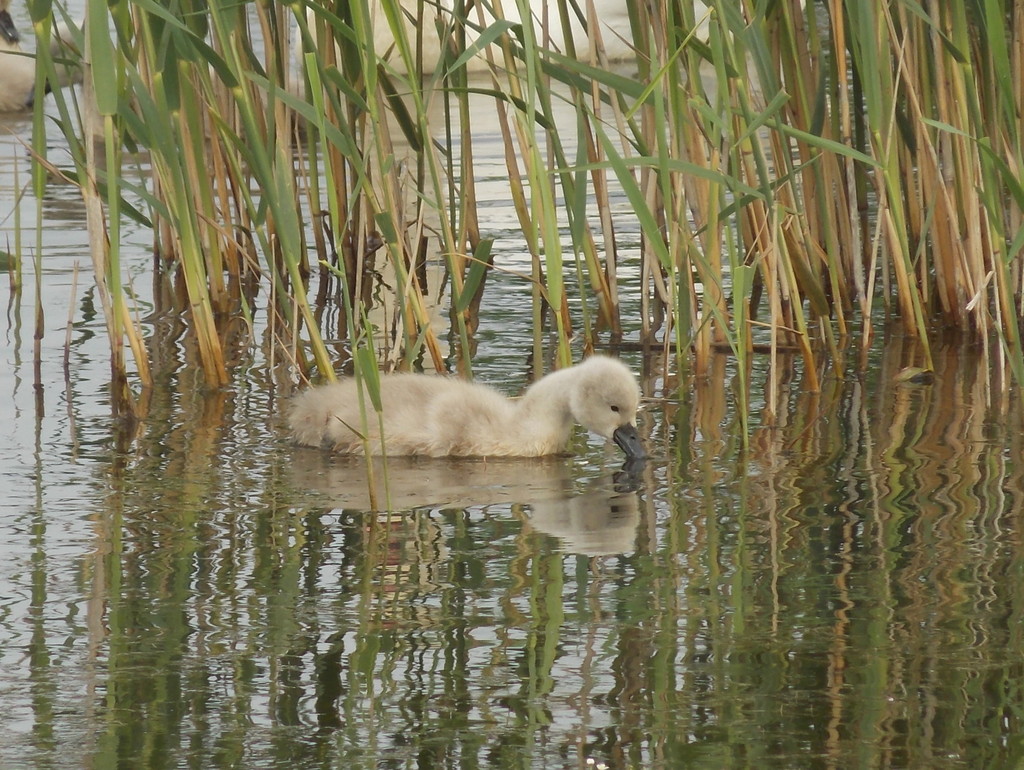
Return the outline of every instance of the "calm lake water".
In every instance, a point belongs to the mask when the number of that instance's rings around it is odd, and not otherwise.
[[[38,237],[32,196],[14,206],[27,178],[28,120],[4,119],[0,140],[0,237],[40,263],[7,291],[0,370],[0,704],[0,768],[492,768],[836,767],[1006,768],[1024,765],[1024,414],[1016,385],[1004,397],[985,350],[939,343],[934,381],[900,384],[899,372],[921,361],[911,341],[889,338],[824,373],[822,393],[807,392],[798,361],[782,361],[770,383],[766,358],[754,361],[755,399],[777,388],[778,414],[756,408],[748,447],[734,408],[735,371],[725,356],[707,382],[665,372],[662,360],[627,353],[647,396],[641,424],[652,458],[639,472],[624,472],[618,452],[578,435],[570,458],[507,462],[393,461],[388,467],[393,514],[373,513],[364,464],[293,447],[283,434],[276,374],[257,348],[246,353],[229,388],[208,393],[189,362],[192,349],[163,318],[146,321],[161,350],[147,418],[132,433],[108,416],[108,343],[95,303],[81,201],[72,187],[49,187]],[[516,277],[496,274],[480,332],[478,376],[512,393],[527,382],[531,318]],[[127,226],[123,246],[142,315],[153,306],[149,232]],[[513,260],[519,240],[512,208],[495,205],[489,220],[504,259]],[[44,311],[35,355],[36,291]],[[498,148],[477,171],[503,164]]]

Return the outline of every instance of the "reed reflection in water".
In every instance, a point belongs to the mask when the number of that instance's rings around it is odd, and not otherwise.
[[[257,373],[216,395],[184,380],[154,394],[147,423],[121,446],[83,440],[72,457],[44,434],[43,493],[33,502],[31,475],[7,474],[12,488],[0,527],[6,558],[0,568],[0,683],[10,717],[0,729],[2,766],[403,767],[570,767],[594,758],[612,767],[769,766],[1009,767],[1021,762],[1023,639],[1021,409],[1016,397],[990,404],[989,365],[957,346],[944,349],[932,382],[902,384],[898,373],[917,361],[914,347],[894,339],[845,380],[827,379],[824,393],[806,393],[796,373],[772,383],[786,408],[764,420],[746,454],[728,400],[726,361],[715,379],[698,382],[647,377],[644,431],[652,457],[639,475],[624,480],[601,447],[577,440],[575,457],[519,464],[394,462],[388,469],[404,510],[388,514],[363,509],[348,461],[291,447]],[[48,424],[30,412],[15,415],[16,431]]]

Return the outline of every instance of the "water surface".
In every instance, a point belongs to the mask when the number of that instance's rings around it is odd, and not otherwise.
[[[278,377],[258,347],[244,347],[230,387],[209,393],[194,370],[189,342],[163,318],[146,321],[160,348],[157,382],[142,424],[128,427],[109,416],[106,332],[94,303],[81,201],[71,187],[51,186],[41,204],[44,226],[36,235],[32,196],[12,215],[27,173],[27,122],[13,118],[0,136],[1,237],[40,259],[7,294],[0,373],[0,471],[4,485],[0,523],[0,767],[584,768],[588,759],[615,768],[744,767],[1015,767],[1024,762],[1024,580],[1021,404],[1015,386],[1003,397],[991,361],[975,348],[940,343],[932,382],[900,383],[900,370],[921,363],[914,345],[898,338],[879,342],[866,358],[839,364],[816,395],[803,386],[799,361],[781,361],[774,373],[779,409],[769,415],[767,360],[755,361],[755,418],[747,448],[733,404],[735,372],[725,356],[708,382],[665,370],[660,358],[628,354],[647,394],[641,429],[653,458],[638,473],[623,472],[617,451],[579,434],[568,458],[519,462],[392,461],[387,492],[367,488],[365,463],[292,447],[281,428]],[[530,320],[522,282],[496,274],[481,327],[478,374],[511,393],[529,380]],[[127,226],[125,261],[143,312],[153,305],[149,233]],[[487,219],[510,261],[519,247],[511,206]],[[43,310],[35,356],[37,288]]]

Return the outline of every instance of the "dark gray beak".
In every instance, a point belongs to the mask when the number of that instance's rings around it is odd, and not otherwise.
[[[629,424],[618,427],[614,432],[612,437],[615,444],[621,448],[629,459],[645,459],[647,455],[644,449],[635,426]]]
[[[8,11],[4,10],[0,12],[0,36],[9,43],[16,43],[20,40],[18,32]]]

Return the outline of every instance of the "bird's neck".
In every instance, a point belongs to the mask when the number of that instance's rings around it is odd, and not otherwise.
[[[544,435],[546,441],[564,447],[575,419],[570,406],[570,370],[560,370],[547,375],[529,387],[517,402],[515,415],[517,430],[530,433],[535,436]]]

